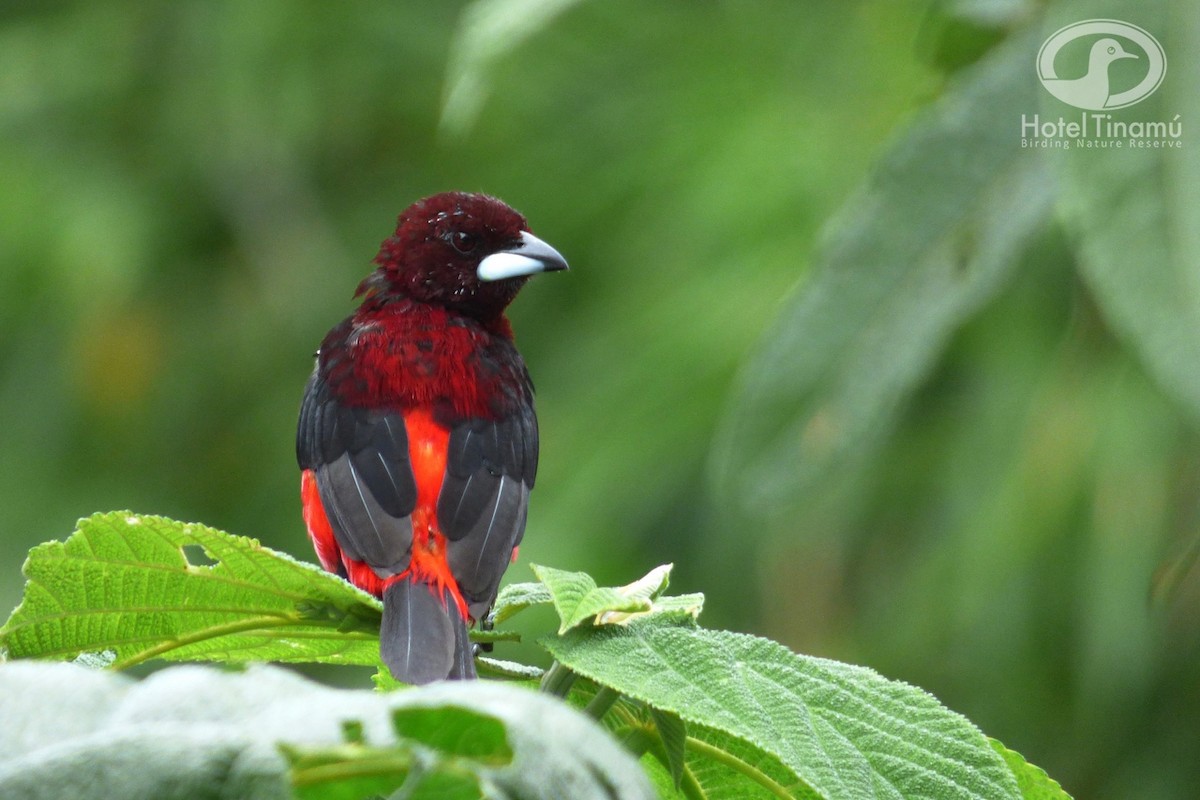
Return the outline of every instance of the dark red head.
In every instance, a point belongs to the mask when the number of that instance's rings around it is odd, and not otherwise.
[[[361,284],[357,293],[383,300],[399,297],[445,306],[480,319],[489,319],[503,312],[529,276],[539,272],[566,269],[568,264],[556,250],[529,233],[525,217],[496,198],[481,194],[450,192],[422,199],[400,214],[395,234],[383,242],[375,261],[380,267]]]

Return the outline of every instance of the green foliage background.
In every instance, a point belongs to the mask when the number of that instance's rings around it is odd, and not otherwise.
[[[0,606],[16,605],[24,553],[94,510],[124,507],[202,521],[310,559],[298,511],[292,438],[301,390],[320,336],[351,309],[350,295],[402,206],[449,187],[488,191],[509,200],[572,262],[572,272],[532,282],[510,315],[539,388],[544,456],[521,560],[585,570],[609,583],[673,560],[675,590],[706,592],[706,623],[769,635],[798,651],[862,664],[923,687],[1047,770],[1077,797],[1189,798],[1200,781],[1195,722],[1200,712],[1200,581],[1194,568],[1200,491],[1196,347],[1200,342],[1196,115],[1184,116],[1184,155],[1147,171],[1133,152],[1090,160],[1048,152],[1042,166],[1062,183],[1057,202],[1015,266],[929,338],[915,388],[880,395],[880,413],[842,457],[802,485],[747,459],[738,442],[789,429],[811,399],[853,403],[880,384],[763,403],[764,393],[787,385],[806,340],[776,358],[772,345],[801,329],[795,309],[823,245],[858,219],[838,210],[890,174],[871,170],[954,82],[950,70],[1025,27],[1038,42],[1060,24],[1091,17],[1127,18],[1159,35],[1171,61],[1155,118],[1196,110],[1199,35],[1190,3],[774,2],[747,3],[507,2],[503,20],[459,3],[100,2],[0,7],[0,533]],[[1008,129],[980,138],[979,160],[998,142],[1018,149],[1020,114],[1044,113],[1028,59],[1028,106],[990,110]],[[954,183],[931,164],[925,197],[945,196]],[[866,329],[848,312],[817,331]],[[801,430],[819,440],[830,417],[814,413]],[[921,331],[930,298],[899,331]],[[1169,241],[1146,234],[1166,214]],[[738,421],[749,405],[763,426]]]

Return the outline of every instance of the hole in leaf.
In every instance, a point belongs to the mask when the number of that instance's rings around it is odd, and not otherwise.
[[[185,559],[190,566],[208,567],[215,566],[218,562],[211,558],[201,545],[185,545],[181,548]]]

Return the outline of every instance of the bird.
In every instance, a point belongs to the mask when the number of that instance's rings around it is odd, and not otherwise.
[[[296,441],[303,522],[322,566],[382,600],[380,657],[396,680],[410,684],[477,677],[468,627],[486,616],[497,595],[499,583],[522,541],[538,464],[539,440],[533,385],[504,312],[531,275],[568,269],[564,256],[530,231],[525,217],[497,198],[478,193],[446,192],[418,200],[399,215],[394,234],[382,242],[373,270],[356,288],[360,306],[324,336],[302,398]]]
[[[1052,75],[1043,77],[1042,82],[1048,91],[1058,99],[1075,107],[1094,110],[1103,110],[1110,96],[1109,65],[1116,60],[1128,58],[1139,58],[1136,54],[1125,51],[1117,40],[1106,37],[1096,41],[1090,49],[1087,73],[1083,77],[1072,79],[1058,79]]]

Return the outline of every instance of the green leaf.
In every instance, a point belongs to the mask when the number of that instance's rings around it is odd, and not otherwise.
[[[1076,147],[1055,153],[1052,162],[1063,179],[1062,208],[1067,228],[1077,238],[1081,273],[1107,321],[1143,360],[1149,372],[1196,419],[1200,419],[1200,284],[1200,208],[1196,189],[1200,182],[1200,150],[1194,145],[1194,123],[1200,116],[1200,75],[1171,61],[1163,84],[1150,98],[1112,117],[1116,122],[1186,123],[1182,138],[1174,141],[1175,147],[1135,148],[1119,138],[1121,150]],[[1136,22],[1159,37],[1168,54],[1191,54],[1200,49],[1200,27],[1191,5],[1163,0],[1149,0],[1138,4]],[[1065,3],[1055,9],[1056,22],[1090,18],[1091,3]],[[1042,118],[1077,120],[1080,113],[1049,98],[1042,108]]]
[[[281,668],[255,665],[236,673],[195,665],[166,668],[139,682],[122,675],[61,663],[13,662],[0,664],[0,703],[5,719],[0,728],[0,797],[32,800],[149,797],[164,800],[233,796],[242,800],[283,800],[294,795],[310,800],[388,794],[403,785],[401,797],[458,798],[469,786],[479,796],[526,800],[648,798],[655,797],[637,762],[590,719],[562,703],[527,690],[489,682],[449,682],[387,694],[330,689]],[[358,722],[347,737],[346,720]],[[405,735],[397,735],[394,718]]]
[[[882,443],[903,401],[925,377],[955,330],[1005,284],[1029,241],[1050,221],[1055,184],[1039,154],[1019,146],[1017,127],[1021,111],[1036,108],[1036,83],[1029,75],[1038,41],[1029,30],[997,46],[973,66],[963,70],[942,97],[925,111],[880,161],[867,182],[828,225],[809,280],[788,303],[743,371],[713,449],[713,479],[730,506],[757,520],[798,507],[837,472],[854,465]]]
[[[992,746],[1004,759],[1012,772],[1020,789],[1022,800],[1072,800],[1059,784],[1048,776],[1041,768],[1029,763],[1018,753],[1009,749],[996,739],[989,739]]]
[[[300,800],[357,800],[361,798],[383,796],[445,800],[475,800],[485,795],[481,786],[480,765],[468,758],[447,758],[425,751],[414,743],[403,741],[391,747],[374,747],[358,744],[351,744],[328,748],[300,748],[283,745],[280,750],[288,761],[293,789]]]
[[[545,584],[538,582],[530,582],[509,585],[500,590],[492,609],[491,616],[493,624],[501,624],[527,608],[535,605],[552,604],[553,598]]]
[[[372,682],[377,692],[390,692],[412,688],[409,684],[402,683],[396,679],[385,665],[380,664],[372,676]]]
[[[659,596],[666,590],[673,565],[667,564],[655,568],[638,580],[621,587],[598,587],[593,578],[585,573],[564,571],[538,565],[530,565],[552,600],[561,622],[559,633],[564,633],[590,619],[597,625],[627,624],[630,620],[648,615],[664,615],[678,619],[696,619],[703,608],[704,596],[698,593],[678,596]]]
[[[444,706],[436,708],[406,708],[396,710],[392,719],[395,732],[402,738],[418,742],[447,755],[467,758],[497,766],[511,763],[513,754],[506,737],[504,725],[498,719],[464,708]]]
[[[795,798],[799,800],[820,800],[820,796],[802,781],[775,756],[752,744],[722,731],[692,724],[688,729],[685,767],[694,782],[702,789],[707,800],[750,800],[754,798]]]
[[[477,655],[476,660],[476,665],[478,672],[482,676],[508,680],[529,681],[536,683],[540,681],[543,676],[544,672],[541,668],[516,662]]]
[[[472,642],[477,643],[514,642],[518,642],[522,639],[518,631],[499,631],[491,629],[474,629],[469,632],[469,636]]]
[[[774,756],[728,733],[699,725],[685,725],[678,717],[623,698],[605,719],[610,729],[636,751],[647,750],[641,762],[663,797],[702,798],[706,800],[755,800],[759,798],[802,798],[806,800],[819,800],[818,795],[805,785]],[[572,690],[572,700],[577,703],[588,696],[592,681],[582,680],[576,685],[584,685],[580,691]],[[669,767],[674,757],[671,752],[677,745],[667,743],[665,739],[678,739],[678,754],[684,759],[680,769]],[[676,717],[680,727],[675,731],[672,723],[658,724],[663,715]],[[673,771],[679,774],[679,782],[673,777]]]
[[[477,800],[481,797],[497,797],[501,796],[489,791],[484,791],[477,776],[469,774],[456,774],[445,770],[422,776],[414,786],[393,795],[392,800]]]
[[[687,736],[686,725],[680,717],[676,714],[651,707],[649,713],[653,721],[667,757],[667,765],[676,788],[680,786],[685,762],[685,747]]]
[[[676,713],[688,723],[706,726],[738,738],[771,755],[822,797],[874,797],[890,785],[884,796],[1010,799],[1020,797],[1012,774],[981,733],[964,718],[945,709],[931,695],[905,684],[887,680],[868,669],[795,654],[778,644],[758,637],[668,624],[649,617],[623,626],[573,630],[561,637],[546,637],[542,642],[557,661],[577,673],[656,708]]]
[[[588,619],[609,611],[633,612],[648,611],[653,607],[649,599],[640,593],[633,596],[622,595],[616,588],[598,587],[593,579],[585,573],[564,571],[535,564],[531,566],[538,578],[548,589],[561,622],[559,633],[564,633]]]
[[[630,620],[648,615],[663,616],[680,621],[696,621],[703,609],[705,597],[702,593],[690,593],[690,594],[660,597],[653,599],[650,610],[634,612],[607,611],[597,616],[596,623],[601,625],[610,624],[627,624]]]
[[[334,575],[264,547],[252,539],[235,536],[200,525],[119,511],[84,518],[67,541],[43,544],[32,550],[23,568],[27,581],[22,602],[0,631],[0,644],[11,658],[70,658],[95,651],[111,651],[115,669],[152,659],[189,660],[312,662],[377,665],[380,602]],[[204,553],[203,564],[189,561],[189,552]]]
[[[410,775],[421,767],[411,749],[402,745],[389,748],[368,746],[361,744],[349,744],[328,748],[308,748],[280,745],[280,751],[287,760],[294,792],[299,800],[356,800],[360,798],[390,795],[410,780]]]

